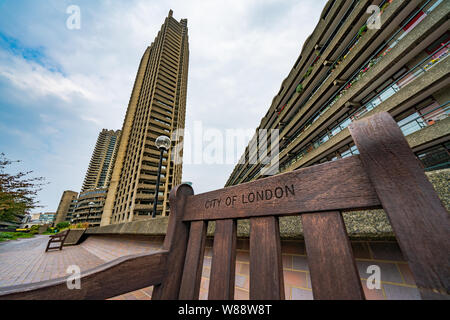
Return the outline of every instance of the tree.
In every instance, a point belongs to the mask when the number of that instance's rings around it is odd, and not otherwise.
[[[12,175],[6,172],[6,168],[12,164],[21,162],[20,160],[12,161],[6,158],[4,153],[0,153],[0,221],[7,221],[12,222],[16,221],[18,216],[22,216],[28,213],[33,209],[39,207],[36,198],[37,193],[45,183],[43,177],[38,177],[30,178],[29,176],[33,171],[22,172]]]

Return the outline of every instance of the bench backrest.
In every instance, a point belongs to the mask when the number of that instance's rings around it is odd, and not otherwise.
[[[241,219],[250,219],[250,299],[284,299],[283,275],[278,217],[284,215],[301,215],[314,299],[364,299],[364,294],[341,213],[341,211],[384,207],[401,249],[409,264],[423,298],[448,297],[450,276],[449,249],[449,216],[395,121],[386,113],[380,113],[352,124],[348,127],[361,155],[355,156],[195,196],[190,185],[180,185],[170,194],[171,218],[163,249],[168,250],[167,275],[159,286],[155,286],[153,296],[157,299],[198,299],[203,262],[207,225],[208,221],[215,221],[215,229],[208,299],[234,299],[234,290],[236,245],[236,220]]]
[[[65,278],[0,291],[0,299],[104,299],[153,285],[153,299],[198,299],[199,293],[208,221],[215,221],[215,229],[208,299],[234,299],[234,293],[237,219],[250,219],[250,299],[284,299],[280,237],[278,219],[282,215],[301,215],[314,299],[365,299],[341,212],[346,210],[382,208],[386,211],[400,247],[414,275],[416,283],[423,299],[449,298],[450,277],[449,270],[450,235],[449,216],[396,123],[387,113],[381,113],[351,124],[349,129],[361,155],[355,156],[195,196],[190,185],[181,185],[172,190],[170,196],[171,209],[168,228],[162,251],[155,254],[145,254],[123,257],[82,274],[80,290],[68,290]]]

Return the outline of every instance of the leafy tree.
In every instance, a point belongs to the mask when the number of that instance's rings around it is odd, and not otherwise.
[[[12,175],[6,172],[6,168],[12,164],[20,162],[21,161],[12,161],[6,158],[4,153],[0,153],[0,221],[8,221],[12,222],[16,221],[18,216],[24,215],[28,213],[33,209],[39,207],[36,198],[37,193],[45,183],[43,177],[38,177],[30,178],[29,176],[33,171],[22,172]]]

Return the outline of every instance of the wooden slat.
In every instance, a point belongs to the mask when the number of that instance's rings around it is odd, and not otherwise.
[[[152,299],[159,300],[174,300],[178,299],[186,253],[189,233],[189,224],[183,222],[182,219],[185,212],[185,208],[186,198],[194,193],[192,187],[186,184],[182,184],[172,189],[169,197],[170,207],[170,213],[169,222],[163,246],[163,249],[169,252],[167,259],[167,268],[165,277],[160,285],[154,287],[152,295]]]
[[[347,209],[378,208],[380,204],[374,189],[362,167],[359,156],[351,157],[259,180],[252,182],[189,197],[187,201],[184,221],[203,220],[213,220],[237,218],[241,219],[259,216],[285,215],[321,211],[330,211]]]
[[[198,300],[199,296],[201,277],[203,265],[205,244],[207,227],[207,222],[203,221],[196,221],[191,223],[188,246],[181,285],[179,297],[180,300]]]
[[[278,217],[272,217],[250,218],[250,300],[285,300],[283,273],[280,237]]]
[[[447,298],[450,291],[450,226],[448,213],[438,197],[432,185],[426,177],[419,161],[414,155],[397,124],[388,113],[380,113],[352,124],[349,129],[361,155],[362,161],[381,201],[383,207],[386,211],[400,247],[409,264],[423,298]]]
[[[234,298],[235,270],[236,248],[236,220],[220,220],[216,222],[213,249],[213,254],[210,277],[209,291],[208,298],[211,300],[231,300]]]
[[[122,257],[92,269],[86,272],[82,272],[80,280],[80,289],[69,290],[67,286],[68,277],[65,277],[31,284],[0,288],[0,300],[97,300],[110,298],[160,283],[165,275],[167,251],[151,254],[141,254]]]
[[[302,222],[306,248],[314,299],[327,300],[357,300],[364,299],[364,295],[350,244],[342,217],[340,212],[324,212],[322,213],[306,214],[302,215]]]

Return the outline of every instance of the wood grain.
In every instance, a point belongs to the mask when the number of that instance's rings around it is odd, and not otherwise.
[[[387,214],[401,249],[409,264],[423,298],[438,298],[441,293],[443,298],[447,299],[450,292],[450,231],[449,214],[438,197],[432,185],[426,177],[418,159],[414,155],[397,124],[388,113],[383,112],[349,125],[350,132],[358,148],[364,166]]]
[[[69,290],[67,286],[68,277],[45,281],[37,283],[1,288],[0,291],[0,300],[95,300],[106,299],[130,292],[157,284],[161,282],[165,274],[167,251],[150,254],[141,254],[122,257],[82,273],[80,281],[80,289]]]
[[[449,216],[395,122],[386,112],[374,116],[351,124],[350,131],[361,155],[355,156],[244,184],[195,196],[191,187],[187,185],[177,186],[170,194],[171,211],[168,228],[162,251],[154,254],[145,254],[123,257],[82,274],[80,290],[68,290],[65,278],[33,284],[0,289],[0,299],[105,299],[155,284],[153,299],[198,299],[207,225],[207,221],[216,220],[209,290],[209,299],[222,300],[233,299],[235,286],[236,234],[236,219],[250,218],[250,299],[283,299],[284,295],[278,215],[301,214],[314,298],[319,299],[365,299],[350,244],[340,210],[383,207],[387,213],[401,249],[409,264],[423,299],[449,299],[450,265],[450,231]]]
[[[250,218],[250,300],[284,300],[285,297],[280,237],[278,217],[270,217]]]
[[[171,207],[168,226],[163,246],[163,250],[169,251],[167,258],[167,267],[166,274],[161,284],[154,287],[152,295],[152,299],[157,300],[174,300],[178,299],[181,283],[184,265],[189,235],[189,224],[182,221],[185,209],[186,198],[194,194],[192,187],[186,184],[182,184],[173,189],[169,195],[170,209]]]
[[[211,300],[234,300],[234,295],[236,247],[236,220],[220,220],[216,222],[216,227],[214,236],[213,251],[208,298]]]
[[[380,203],[374,189],[362,167],[361,161],[358,156],[351,157],[263,179],[215,191],[197,195],[187,199],[186,212],[183,221],[228,219],[235,218],[248,218],[258,216],[286,215],[319,211],[327,211],[349,209],[374,208],[380,207]]]
[[[203,265],[205,244],[207,227],[207,222],[203,221],[196,221],[191,223],[189,235],[189,240],[186,254],[186,258],[183,273],[179,297],[180,300],[198,300],[199,296],[201,277]]]
[[[323,300],[359,300],[364,299],[364,295],[350,244],[342,217],[340,212],[324,212],[322,213],[306,214],[302,215],[302,222],[306,248],[314,299]]]

